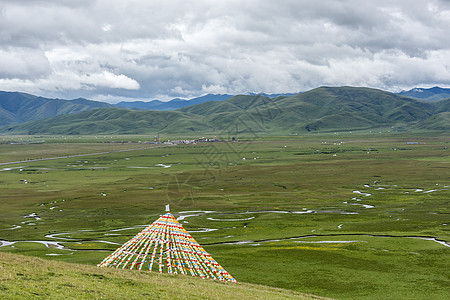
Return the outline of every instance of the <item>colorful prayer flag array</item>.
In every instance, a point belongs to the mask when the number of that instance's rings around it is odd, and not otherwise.
[[[170,274],[177,274],[190,275],[196,277],[217,279],[223,281],[237,282],[231,275],[206,252],[203,248],[183,227],[170,212],[168,212],[120,247],[102,261],[98,266],[101,267],[112,267],[116,268],[146,270],[151,271],[156,269],[161,273],[165,271]]]

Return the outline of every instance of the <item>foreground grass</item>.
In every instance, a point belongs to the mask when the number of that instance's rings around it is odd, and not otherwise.
[[[140,298],[155,299],[325,299],[323,298],[292,291],[251,284],[241,283],[235,284],[182,276],[158,274],[153,273],[105,268],[100,268],[93,266],[50,261],[42,259],[5,253],[0,252],[0,298],[7,299],[27,299],[34,298],[57,299],[136,299]]]

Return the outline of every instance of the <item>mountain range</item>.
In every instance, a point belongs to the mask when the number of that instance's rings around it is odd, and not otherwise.
[[[429,101],[437,101],[445,99],[450,98],[450,89],[446,88],[434,87],[432,88],[427,88],[429,89],[421,88],[414,88],[408,91],[403,91],[397,94],[404,96],[422,100]]]
[[[102,107],[114,107],[110,104],[96,101],[87,100],[82,98],[72,100],[50,99],[36,96],[24,93],[12,92],[6,92],[0,91],[0,126],[8,125],[49,118],[63,114],[75,114],[90,109]]]
[[[221,101],[211,101],[188,106],[172,111],[143,111],[106,107],[91,109],[75,114],[62,114],[46,120],[34,121],[2,128],[0,132],[12,134],[96,134],[100,133],[119,134],[154,134],[158,133],[175,134],[193,134],[209,133],[219,136],[223,136],[232,133],[261,134],[293,134],[305,132],[322,132],[340,130],[361,130],[392,127],[399,129],[450,130],[450,99],[435,101],[423,101],[376,89],[352,87],[322,87],[291,96],[280,96],[272,98],[261,95],[236,95]]]
[[[174,110],[188,106],[202,103],[210,101],[223,101],[233,96],[234,95],[222,94],[207,94],[207,95],[195,98],[188,100],[177,98],[167,101],[154,100],[148,101],[119,102],[115,105],[118,107],[135,109],[144,110],[156,110],[167,111]]]
[[[185,107],[193,105],[207,102],[212,101],[223,101],[233,97],[233,95],[225,94],[208,94],[203,96],[187,100],[178,98],[173,99],[169,101],[162,101],[158,100],[144,101],[122,102],[115,104],[115,106],[120,107],[133,109],[144,110],[154,110],[167,111],[174,110]],[[251,93],[250,95],[262,95],[270,98],[274,98],[280,96],[291,96],[295,93],[277,94],[255,94]]]
[[[110,104],[103,102],[89,100],[81,98],[71,100],[55,99],[51,99],[18,92],[8,92],[0,91],[0,126],[23,123],[28,121],[44,119],[56,116],[62,114],[71,114],[101,107],[115,107],[139,110],[149,110],[170,111],[185,107],[210,101],[223,101],[234,96],[233,95],[223,94],[210,94],[188,100],[177,98],[167,101],[154,100],[150,101],[143,101],[121,102],[114,104]],[[282,95],[285,96],[295,95],[293,94],[260,94],[272,98]]]

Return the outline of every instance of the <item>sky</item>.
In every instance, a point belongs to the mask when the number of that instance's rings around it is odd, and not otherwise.
[[[51,98],[75,99],[79,97],[112,103],[138,100],[147,101],[155,99],[166,100],[177,97],[188,99],[208,94],[291,93],[306,91],[321,86],[364,86],[396,92],[416,87],[450,86],[450,0],[400,0],[396,1],[326,0],[317,1],[303,0],[205,0],[201,1],[177,0],[0,0],[0,90],[24,92]]]

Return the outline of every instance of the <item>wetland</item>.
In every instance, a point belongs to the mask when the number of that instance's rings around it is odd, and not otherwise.
[[[342,299],[359,298],[375,298],[381,294],[389,298],[444,298],[448,295],[450,259],[449,244],[450,157],[448,148],[450,137],[444,133],[372,134],[347,134],[292,136],[241,138],[239,142],[201,143],[186,145],[136,145],[137,141],[151,140],[151,136],[59,137],[39,137],[39,143],[21,143],[18,137],[6,137],[19,143],[0,143],[0,251],[23,254],[53,260],[95,265],[110,253],[163,214],[165,205],[170,204],[171,212],[204,248],[240,282],[250,282]],[[110,143],[126,139],[134,143]],[[421,142],[416,144],[407,144],[412,140]]]

